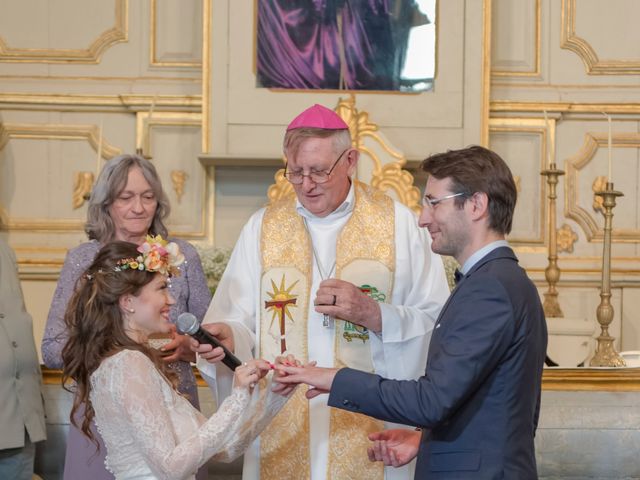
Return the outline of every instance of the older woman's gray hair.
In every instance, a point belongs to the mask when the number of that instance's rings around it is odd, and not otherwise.
[[[144,177],[149,184],[157,201],[157,206],[154,217],[149,229],[149,233],[155,235],[162,235],[165,239],[168,234],[164,221],[170,212],[170,207],[168,199],[163,190],[161,182],[154,165],[149,161],[139,155],[125,154],[110,159],[105,165],[99,175],[90,197],[85,231],[90,239],[95,239],[102,243],[115,239],[115,228],[114,223],[109,213],[109,208],[116,198],[125,188],[131,168],[136,167],[140,168]]]

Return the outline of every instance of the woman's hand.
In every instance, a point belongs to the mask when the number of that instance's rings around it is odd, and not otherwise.
[[[267,361],[260,359],[254,359],[244,363],[235,369],[234,378],[234,387],[249,388],[249,392],[254,388],[258,381],[266,375],[271,369],[271,365]]]
[[[296,389],[297,384],[284,384],[278,380],[287,374],[282,371],[282,366],[302,366],[302,363],[292,355],[287,355],[286,357],[280,356],[275,359],[273,384],[272,391],[283,396],[287,396]]]
[[[178,361],[191,362],[195,362],[196,358],[194,353],[191,349],[191,338],[187,335],[182,335],[177,333],[175,325],[171,325],[171,333],[173,337],[172,340],[162,347],[160,348],[165,362],[170,363]]]

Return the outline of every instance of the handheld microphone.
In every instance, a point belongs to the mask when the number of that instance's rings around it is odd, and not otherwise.
[[[201,328],[200,324],[195,316],[191,313],[187,312],[183,312],[178,317],[176,323],[177,331],[181,334],[186,334],[196,339],[199,343],[212,345],[214,347],[221,347],[225,353],[225,357],[222,359],[222,363],[235,372],[236,368],[242,364],[240,360],[224,346],[215,337],[205,330]]]

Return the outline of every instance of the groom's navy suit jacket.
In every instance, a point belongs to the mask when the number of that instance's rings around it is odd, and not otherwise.
[[[431,340],[424,376],[416,381],[387,380],[373,374],[343,368],[337,373],[331,389],[329,405],[392,422],[421,427],[423,431],[417,460],[416,479],[537,479],[534,445],[534,437],[539,415],[541,379],[547,343],[546,323],[537,290],[518,263],[513,251],[507,247],[498,247],[480,260],[458,284],[440,313]]]

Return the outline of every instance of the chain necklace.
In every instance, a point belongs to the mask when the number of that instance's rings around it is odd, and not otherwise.
[[[331,277],[335,270],[336,266],[336,262],[335,259],[330,269],[326,275],[323,269],[313,242],[308,226],[306,218],[303,217],[303,222],[308,233],[310,242],[312,247],[313,257],[322,282],[323,281]],[[333,318],[327,314],[323,314],[323,326],[328,328],[332,328],[334,323]]]

